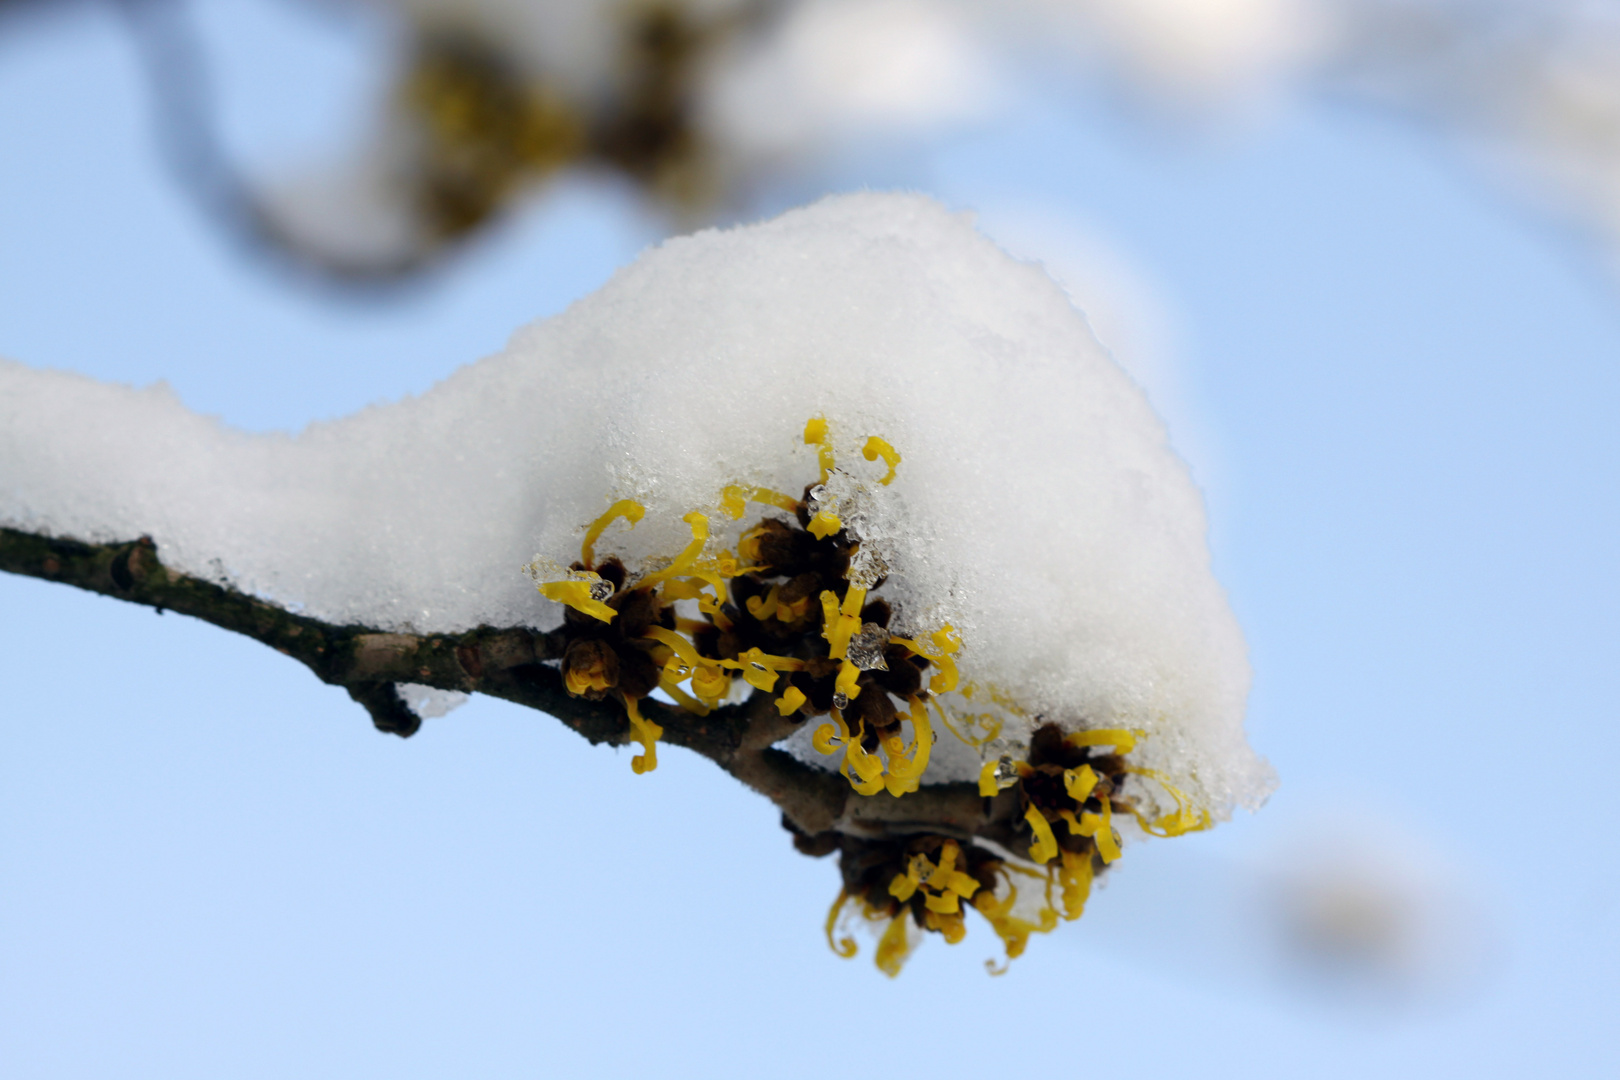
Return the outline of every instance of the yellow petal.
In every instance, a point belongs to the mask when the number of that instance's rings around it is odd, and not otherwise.
[[[862,451],[865,460],[874,461],[881,456],[887,465],[887,474],[878,482],[883,486],[889,485],[895,477],[897,467],[901,460],[901,455],[885,440],[877,436],[870,436]]]
[[[607,511],[590,526],[582,543],[581,560],[588,569],[594,566],[594,545],[608,524],[620,517],[626,518],[632,529],[644,516],[644,507],[630,499],[623,499],[612,504]]]
[[[1034,862],[1043,864],[1049,861],[1057,854],[1059,849],[1054,835],[1049,824],[1041,812],[1032,804],[1026,811],[1025,818],[1031,826],[1035,836],[1035,843],[1030,846],[1030,857]]]

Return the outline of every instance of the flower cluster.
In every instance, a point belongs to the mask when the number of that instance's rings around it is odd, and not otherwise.
[[[1121,856],[1116,821],[1127,815],[1146,833],[1168,837],[1209,827],[1210,819],[1162,775],[1127,763],[1142,732],[1120,729],[1073,730],[1031,717],[996,687],[963,682],[956,658],[966,644],[948,623],[908,637],[891,631],[891,604],[877,595],[890,571],[880,552],[864,546],[855,520],[846,520],[828,482],[839,469],[826,419],[811,418],[802,439],[816,450],[821,476],[796,498],[762,486],[727,486],[711,510],[739,522],[751,502],[776,511],[740,533],[735,550],[711,551],[710,515],[695,509],[685,516],[692,540],[664,565],[632,575],[616,556],[598,560],[594,548],[608,527],[621,519],[634,528],[646,511],[631,499],[615,502],[586,532],[578,562],[548,575],[542,559],[526,567],[543,595],[566,606],[562,677],[569,694],[621,701],[641,752],[631,763],[637,774],[655,769],[660,726],[643,717],[638,701],[654,693],[700,717],[733,698],[739,677],[751,693],[774,695],[776,710],[793,721],[825,716],[809,740],[817,753],[838,758],[837,770],[861,798],[903,797],[920,789],[941,726],[985,758],[977,782],[989,822],[993,803],[1010,809],[998,838],[919,831],[904,837],[796,833],[795,844],[809,855],[839,852],[844,884],[826,922],[829,941],[840,955],[854,955],[854,940],[835,928],[857,912],[880,929],[876,963],[895,975],[914,946],[913,926],[960,942],[967,908],[979,911],[1003,942],[1009,960],[1022,952],[1030,935],[1081,916],[1094,878]],[[1175,802],[1175,811],[1153,816],[1125,786],[1132,775],[1154,781]],[[865,442],[862,456],[886,469],[875,486],[888,487],[902,460],[890,443],[874,435]],[[1012,753],[989,757],[1009,716],[1023,720],[1033,734]]]

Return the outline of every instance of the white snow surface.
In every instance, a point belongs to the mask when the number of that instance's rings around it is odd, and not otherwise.
[[[555,627],[562,613],[519,570],[537,554],[563,565],[576,558],[584,528],[618,498],[635,497],[648,511],[636,529],[615,522],[596,546],[641,569],[677,554],[691,536],[681,516],[701,508],[716,530],[709,551],[730,548],[763,507],[732,523],[716,509],[725,484],[763,484],[796,495],[817,477],[815,451],[801,442],[806,418],[825,414],[837,444],[845,521],[859,511],[865,544],[885,553],[897,629],[924,634],[948,622],[962,634],[961,677],[1007,694],[1026,712],[1073,728],[1130,726],[1150,733],[1132,760],[1163,769],[1219,816],[1264,799],[1274,780],[1246,743],[1242,726],[1249,676],[1244,640],[1209,564],[1203,501],[1138,387],[1115,365],[1063,291],[1038,267],[1013,260],[960,216],[921,196],[866,193],[832,198],[761,224],[666,241],[559,316],[522,328],[502,352],[459,370],[424,394],[290,434],[246,434],[188,410],[165,385],[136,389],[0,361],[0,524],[93,541],[153,536],[163,561],[335,622],[420,631],[455,631],[481,624]],[[978,754],[941,732],[928,782],[976,775]],[[857,450],[872,433],[886,437],[904,457],[891,487]]]

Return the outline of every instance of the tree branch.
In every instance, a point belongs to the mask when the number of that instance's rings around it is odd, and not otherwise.
[[[342,687],[367,710],[378,730],[408,738],[422,722],[399,697],[395,684],[405,682],[496,697],[552,715],[594,744],[625,745],[630,735],[628,720],[619,704],[568,695],[558,667],[564,643],[561,631],[482,627],[459,634],[406,634],[357,625],[337,626],[163,566],[151,538],[95,544],[0,527],[0,571],[62,583],[125,601],[187,615],[252,638],[304,664],[325,683]],[[963,838],[984,837],[1016,851],[1024,847],[1012,830],[1017,804],[1010,792],[985,800],[970,783],[930,785],[902,798],[857,796],[839,774],[808,766],[773,746],[802,724],[779,716],[767,694],[756,693],[746,702],[721,707],[702,717],[644,698],[642,713],[664,728],[663,742],[695,751],[774,802],[793,831],[811,839],[833,833],[870,839],[927,832]]]

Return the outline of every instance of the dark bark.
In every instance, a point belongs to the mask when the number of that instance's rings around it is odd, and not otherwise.
[[[522,627],[482,627],[459,634],[408,634],[357,625],[339,626],[288,611],[273,603],[164,567],[150,538],[99,545],[0,527],[0,570],[66,584],[114,598],[191,616],[257,640],[304,664],[325,683],[344,687],[380,730],[407,738],[421,722],[399,697],[395,684],[405,682],[496,697],[552,715],[594,744],[625,745],[631,732],[622,705],[568,695],[556,662],[562,657],[563,637]],[[662,743],[691,749],[774,802],[798,831],[808,837],[831,833],[868,837],[926,832],[966,838],[980,836],[1020,851],[1012,829],[1017,804],[1008,792],[986,801],[970,783],[931,785],[901,798],[856,795],[841,776],[806,765],[772,746],[792,733],[799,724],[779,716],[768,695],[757,693],[748,702],[719,708],[702,718],[644,698],[642,714],[664,727]]]

